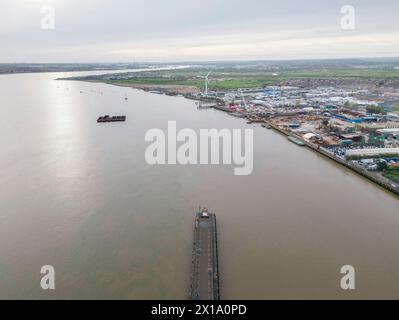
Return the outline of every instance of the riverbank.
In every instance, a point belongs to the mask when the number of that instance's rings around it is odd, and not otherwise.
[[[369,180],[375,183],[399,197],[399,185],[393,181],[385,177],[374,172],[371,172],[366,169],[339,157],[332,153],[328,150],[310,142],[297,135],[293,135],[295,140],[314,151],[346,167]],[[202,100],[194,95],[200,93],[200,89],[194,86],[178,85],[143,84],[116,82],[105,82],[105,83],[121,87],[124,87],[136,89],[157,94],[164,94],[173,96],[177,96],[179,95],[191,100]],[[289,131],[283,129],[273,123],[272,121],[262,120],[261,122],[268,124],[271,128],[288,137],[292,135]],[[230,114],[234,114],[231,109],[217,105],[211,107],[213,108]],[[251,123],[260,122],[243,116]],[[103,81],[89,80],[85,80],[88,82],[98,82],[103,83]]]
[[[310,142],[297,135],[292,135],[289,131],[279,127],[269,120],[264,120],[264,122],[274,130],[279,133],[287,137],[293,136],[296,140],[313,151],[318,153],[346,167],[352,171],[358,174],[371,181],[388,191],[399,197],[399,185],[392,181],[377,173],[368,171],[366,169],[348,161],[338,157],[334,154],[328,150],[324,148]],[[224,112],[229,112],[221,108],[214,108]],[[249,123],[253,123],[252,121]]]
[[[397,196],[399,196],[399,186],[395,184],[388,179],[375,173],[369,171],[363,168],[343,159],[338,157],[334,154],[328,150],[324,148],[305,140],[297,135],[295,135],[295,138],[303,143],[307,147],[316,152],[346,167],[369,180],[377,184],[387,190],[393,193]],[[270,121],[265,121],[271,128],[282,134],[286,136],[290,136],[290,132],[282,129],[277,126]]]
[[[200,89],[194,86],[176,85],[164,85],[142,84],[138,84],[118,82],[108,82],[107,84],[115,85],[115,86],[132,88],[147,91],[154,93],[172,95],[183,95],[187,96],[200,93]]]

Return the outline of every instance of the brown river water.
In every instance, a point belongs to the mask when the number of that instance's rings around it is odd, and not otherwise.
[[[0,142],[0,298],[47,299],[187,299],[189,288],[194,215],[199,205],[204,205],[217,214],[219,237],[219,256],[222,299],[319,299],[399,298],[399,199],[350,171],[305,148],[300,148],[279,134],[214,110],[198,110],[194,102],[183,98],[159,95],[103,84],[53,80],[61,74],[0,75]],[[254,172],[248,176],[235,176],[233,165],[167,166],[149,166],[143,156],[148,145],[144,140],[146,131],[153,128],[166,129],[168,120],[175,120],[179,129],[223,128],[236,129],[252,128],[254,132]],[[342,265],[353,265],[356,270],[356,291],[343,291],[340,287]],[[44,291],[40,286],[42,265],[54,265],[56,276],[56,290]],[[127,123],[97,124],[96,118],[104,114],[127,114]],[[130,100],[123,100],[126,92]]]

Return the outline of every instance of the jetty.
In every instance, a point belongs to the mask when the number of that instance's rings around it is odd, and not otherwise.
[[[206,208],[200,209],[195,218],[194,237],[192,259],[192,270],[191,275],[190,298],[193,300],[220,300],[219,281],[218,254],[217,241],[217,234],[216,215],[208,212]]]
[[[288,138],[288,140],[298,145],[299,146],[305,146],[305,144],[303,140],[298,137],[297,137],[294,135],[289,135]]]

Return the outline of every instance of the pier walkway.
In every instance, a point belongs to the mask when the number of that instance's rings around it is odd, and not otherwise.
[[[191,288],[190,297],[194,300],[219,300],[219,278],[218,263],[217,240],[216,215],[211,213],[210,213],[205,209],[196,215],[195,222],[194,237],[192,263]]]

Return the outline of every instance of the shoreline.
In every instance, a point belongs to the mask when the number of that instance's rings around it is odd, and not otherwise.
[[[390,182],[387,178],[380,177],[370,172],[363,168],[358,167],[343,159],[338,158],[333,154],[324,149],[324,148],[307,141],[296,135],[293,136],[305,145],[304,146],[338,164],[344,166],[353,172],[372,182],[395,196],[399,198],[399,186],[394,181]],[[198,101],[202,101],[202,99],[193,97],[192,94],[200,92],[200,89],[193,87],[180,85],[154,85],[130,84],[85,80],[85,82],[92,82],[101,83],[140,90],[155,94],[163,94],[171,96],[182,96],[189,100]],[[271,127],[275,131],[287,137],[291,135],[289,132],[279,127],[272,122],[266,119],[262,121]],[[212,108],[228,114],[232,112],[225,108],[212,106]],[[242,118],[249,121],[248,115]],[[193,90],[195,88],[195,92],[189,90]],[[397,187],[393,187],[394,184]]]
[[[194,86],[176,85],[165,85],[143,84],[134,84],[115,82],[105,82],[97,81],[100,83],[104,83],[121,87],[131,88],[140,90],[156,94],[164,94],[172,96],[182,95],[187,96],[194,94],[201,93],[200,89]],[[97,82],[96,80],[92,82]]]
[[[389,179],[381,177],[375,174],[353,164],[343,159],[337,157],[324,148],[307,141],[300,137],[294,134],[294,138],[300,141],[303,145],[303,146],[308,148],[312,151],[317,153],[331,160],[340,165],[344,166],[349,169],[353,172],[372,182],[395,196],[399,198],[399,185],[393,181],[391,182]],[[271,127],[275,131],[281,134],[287,138],[291,136],[290,132],[280,128],[272,122],[268,120],[264,120],[263,122]],[[223,112],[228,113],[228,111],[221,108],[213,108]],[[248,120],[248,117],[243,118]]]
[[[304,146],[321,155],[331,160],[340,165],[344,166],[359,175],[376,184],[385,190],[393,194],[397,197],[399,197],[399,186],[393,181],[389,182],[383,178],[376,175],[347,161],[339,158],[322,147],[311,143],[312,142],[307,141],[296,135],[293,136],[304,144]],[[270,125],[271,128],[284,136],[289,137],[290,133],[280,128],[271,122],[269,121],[265,121],[266,124]],[[396,188],[392,187],[395,183]]]

